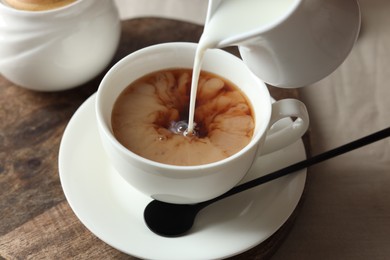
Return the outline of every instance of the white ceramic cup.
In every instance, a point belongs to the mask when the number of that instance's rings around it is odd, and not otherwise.
[[[191,43],[166,43],[148,47],[135,52],[124,58],[111,68],[102,80],[97,93],[96,106],[96,112],[99,131],[103,145],[111,163],[120,175],[132,186],[154,199],[174,203],[194,203],[204,201],[215,197],[227,191],[236,185],[245,175],[258,155],[271,152],[284,147],[298,140],[308,128],[309,120],[305,105],[296,99],[286,99],[273,103],[267,88],[264,83],[255,76],[240,59],[222,50],[216,49],[208,50],[204,58],[202,69],[216,74],[231,81],[244,92],[252,104],[255,116],[255,128],[252,140],[247,146],[237,153],[223,160],[208,164],[196,166],[177,166],[160,163],[146,159],[130,151],[117,141],[112,132],[111,121],[111,114],[114,103],[121,92],[132,82],[144,75],[159,70],[173,68],[192,68],[197,44]],[[285,117],[294,117],[298,118],[287,127],[277,132],[267,136],[267,132],[274,123]]]
[[[73,3],[59,8],[42,11],[28,11],[15,9],[0,0],[0,73],[6,78],[18,85],[29,89],[41,91],[58,91],[78,86],[90,80],[102,72],[112,59],[118,46],[120,35],[120,21],[118,12],[113,0],[78,0]]]

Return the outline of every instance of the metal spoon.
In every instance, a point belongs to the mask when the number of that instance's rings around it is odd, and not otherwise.
[[[213,199],[203,202],[195,204],[175,204],[163,202],[155,200],[151,201],[146,207],[144,211],[144,219],[146,224],[150,230],[159,235],[167,237],[177,237],[183,235],[190,230],[194,222],[196,216],[199,211],[211,204],[227,197],[273,180],[324,161],[345,153],[380,140],[390,136],[390,127],[372,134],[339,147],[299,162],[282,169],[247,182],[235,187],[226,193]]]

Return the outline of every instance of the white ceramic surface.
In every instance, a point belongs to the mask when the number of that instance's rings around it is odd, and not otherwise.
[[[265,25],[255,30],[231,37],[221,41],[218,46],[238,45],[243,60],[253,72],[265,82],[275,86],[289,88],[301,87],[318,81],[332,73],[346,58],[353,47],[359,33],[361,16],[357,0],[295,0],[291,5],[290,10],[270,24]],[[207,18],[207,22],[212,16],[221,0],[210,0]],[[261,10],[256,10],[256,14],[261,15]]]
[[[79,219],[89,230],[106,243],[123,252],[144,259],[218,259],[238,254],[258,245],[274,233],[289,217],[295,208],[301,196],[305,185],[306,175],[306,169],[301,171],[233,196],[210,206],[201,211],[196,220],[193,228],[188,235],[176,238],[166,238],[155,235],[145,225],[143,219],[143,209],[152,200],[140,193],[124,181],[116,171],[112,168],[100,142],[94,110],[95,100],[94,94],[79,108],[70,121],[64,133],[61,143],[59,154],[59,172],[62,186],[67,199],[71,207]],[[282,150],[262,157],[255,163],[244,181],[246,181],[289,165],[298,161],[305,159],[305,151],[302,141],[298,141]],[[288,120],[282,120],[275,126],[275,130],[288,124]]]
[[[71,4],[60,8],[44,11],[25,11],[12,8],[0,1],[0,73],[9,80],[22,87],[40,91],[56,91],[75,87],[86,82],[99,74],[110,62],[118,46],[120,34],[120,23],[118,11],[112,0],[79,0]]]
[[[96,110],[99,130],[103,144],[113,166],[130,184],[146,194],[158,200],[174,203],[193,203],[207,200],[218,196],[234,187],[246,174],[259,151],[263,153],[284,147],[298,140],[307,130],[309,123],[308,115],[304,104],[294,99],[281,100],[272,104],[268,90],[263,82],[253,75],[247,68],[240,59],[229,53],[218,49],[208,50],[205,55],[202,65],[203,70],[216,74],[231,81],[245,93],[253,107],[255,120],[255,127],[253,136],[249,144],[235,154],[225,159],[212,163],[193,166],[179,166],[159,163],[144,158],[132,152],[119,143],[113,135],[111,125],[111,116],[114,103],[121,92],[132,82],[144,75],[167,68],[192,68],[197,44],[191,43],[166,43],[152,46],[142,49],[127,56],[111,68],[103,79],[97,92]],[[267,130],[280,119],[291,116],[299,118],[284,129],[267,137]],[[262,150],[264,142],[267,149]]]

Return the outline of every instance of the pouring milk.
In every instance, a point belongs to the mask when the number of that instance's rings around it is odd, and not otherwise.
[[[208,20],[206,23],[205,28],[198,45],[193,68],[193,73],[191,87],[190,104],[187,134],[193,133],[195,127],[194,123],[195,105],[198,81],[201,69],[202,60],[205,52],[211,48],[222,47],[224,40],[229,46],[229,42],[233,42],[236,37],[242,38],[245,34],[249,34],[253,31],[271,24],[278,18],[287,12],[291,7],[295,0],[228,0],[216,1],[210,0]],[[210,12],[213,12],[211,16]]]

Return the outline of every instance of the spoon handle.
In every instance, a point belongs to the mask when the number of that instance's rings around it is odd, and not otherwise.
[[[302,161],[296,163],[287,167],[265,175],[255,179],[242,184],[233,188],[229,191],[216,198],[209,200],[207,204],[209,204],[215,201],[222,199],[240,192],[254,187],[284,176],[305,168],[332,158],[337,156],[362,147],[390,136],[390,127],[389,127],[377,132],[346,144],[323,153],[312,157]]]

